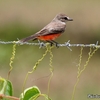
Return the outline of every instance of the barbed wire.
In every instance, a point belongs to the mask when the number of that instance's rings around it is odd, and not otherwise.
[[[71,44],[69,39],[68,41],[62,44],[57,44],[58,47],[64,47],[64,46],[70,49],[70,47],[87,47],[100,48],[100,44],[99,46],[98,41],[94,44]],[[38,41],[38,43],[28,42],[12,41],[0,41],[0,44],[12,44],[25,45],[31,45],[40,46],[40,48],[46,46],[46,43]]]

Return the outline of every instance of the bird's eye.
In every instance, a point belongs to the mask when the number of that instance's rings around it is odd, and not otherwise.
[[[69,18],[65,17],[62,19],[69,20],[67,19]]]

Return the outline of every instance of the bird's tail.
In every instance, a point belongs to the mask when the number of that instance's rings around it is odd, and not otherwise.
[[[22,42],[26,42],[30,40],[36,40],[37,39],[36,36],[32,35],[31,36],[24,38],[18,41]]]

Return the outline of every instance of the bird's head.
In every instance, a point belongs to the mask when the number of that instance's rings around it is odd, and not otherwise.
[[[62,22],[73,21],[73,19],[68,17],[66,14],[61,14],[63,13],[56,15],[57,16],[53,19],[61,21]]]

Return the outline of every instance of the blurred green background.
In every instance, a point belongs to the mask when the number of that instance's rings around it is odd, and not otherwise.
[[[38,31],[51,21],[55,16],[56,14],[60,13],[64,13],[68,15],[70,17],[74,19],[74,21],[72,22],[67,23],[67,28],[65,32],[61,37],[56,40],[60,43],[63,43],[69,40],[72,41],[69,43],[79,43],[90,44],[95,43],[100,40],[100,0],[0,0],[0,41],[11,41],[24,38]],[[55,48],[52,50],[54,58],[53,57],[54,75],[51,81],[50,90],[50,97],[54,100],[71,100],[72,93],[76,80],[78,63],[79,61],[80,47],[71,47],[72,51],[65,47],[61,47],[59,48]],[[19,95],[22,91],[22,87],[25,76],[28,71],[32,70],[32,68],[37,60],[42,56],[46,49],[44,48],[39,49],[39,47],[37,46],[22,45],[18,45],[16,49],[16,55],[14,60],[13,67],[14,67],[11,73],[10,80],[12,81],[14,89],[14,96],[19,96]],[[88,100],[87,95],[90,94],[96,94],[100,95],[100,61],[99,63],[100,57],[100,50],[98,50],[94,56],[92,58],[89,63],[89,64],[83,74],[81,75],[80,80],[75,93],[75,100]],[[47,93],[47,88],[50,71],[49,70],[50,66],[49,65],[49,58],[50,58],[49,54],[48,54],[39,65],[37,69],[33,74],[29,75],[29,76],[26,87],[30,87],[31,86],[36,85],[41,89],[42,93]],[[7,78],[7,76],[9,68],[9,63],[12,52],[12,44],[8,45],[0,44],[0,76]],[[88,57],[89,48],[84,48],[82,62],[82,68],[85,63]],[[42,98],[40,98],[40,100],[45,100]]]

